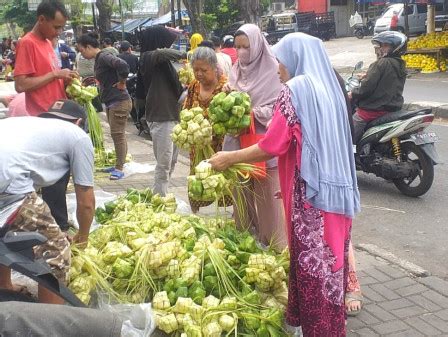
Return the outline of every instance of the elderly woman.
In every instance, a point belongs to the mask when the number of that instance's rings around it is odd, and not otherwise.
[[[215,95],[221,92],[227,80],[219,68],[216,54],[213,49],[206,47],[197,47],[192,55],[190,62],[194,72],[195,78],[189,85],[187,98],[184,103],[184,108],[189,109],[196,107],[201,107],[205,112],[205,117],[207,117],[207,110],[212,99]],[[192,200],[190,197],[190,202],[191,208],[194,213],[198,212],[200,207],[210,206],[211,202],[207,202]],[[221,150],[223,139],[221,138],[214,138],[212,146],[216,152],[217,151]],[[194,154],[193,150],[190,154],[191,170],[199,163],[194,163]],[[225,203],[229,203],[228,199]]]
[[[283,38],[274,48],[274,53],[279,62],[279,76],[285,84],[275,104],[274,116],[265,137],[257,144],[242,150],[218,153],[210,159],[213,169],[222,170],[238,162],[257,162],[278,156],[281,190],[286,213],[290,252],[290,265],[288,303],[286,318],[288,323],[294,326],[301,326],[304,337],[319,336],[346,337],[344,296],[348,269],[348,251],[352,219],[360,209],[360,203],[350,129],[344,97],[323,45],[319,39],[300,33],[292,33]]]
[[[260,134],[265,133],[273,115],[273,106],[282,88],[277,72],[278,63],[271,51],[270,47],[257,25],[249,24],[242,25],[235,35],[235,44],[238,54],[238,60],[233,67],[229,82],[230,89],[247,92],[251,98],[256,132]],[[278,174],[277,162],[275,158],[267,161],[267,178],[251,181],[244,191],[245,201],[244,209],[248,211],[246,218],[248,223],[240,219],[241,215],[236,210],[235,214],[236,220],[240,226],[254,229],[260,241],[265,244],[271,244],[279,250],[287,246],[286,231],[284,224],[284,210],[280,199],[275,196],[280,188]],[[236,150],[240,148],[240,137],[225,136],[224,145],[224,150]]]

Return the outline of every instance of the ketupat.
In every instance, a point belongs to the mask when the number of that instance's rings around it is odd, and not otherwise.
[[[218,136],[222,136],[226,134],[237,135],[250,126],[251,120],[250,116],[251,110],[251,104],[250,97],[247,93],[239,92],[231,92],[227,95],[223,93],[216,94],[210,103],[209,116],[214,134]]]

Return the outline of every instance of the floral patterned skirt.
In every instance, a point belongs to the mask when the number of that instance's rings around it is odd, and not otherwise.
[[[324,219],[320,210],[312,207],[305,200],[305,184],[297,170],[296,175],[292,215],[292,232],[290,248],[289,296],[286,317],[288,323],[293,326],[301,326],[304,337],[341,337],[346,336],[344,295],[348,271],[348,258],[349,236],[343,239],[345,243],[344,258],[344,266],[335,272],[331,271],[335,260],[334,255],[324,240]]]

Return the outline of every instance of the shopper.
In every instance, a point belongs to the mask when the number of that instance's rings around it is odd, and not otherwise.
[[[128,149],[125,131],[128,117],[132,107],[132,101],[126,88],[126,82],[129,72],[129,66],[125,61],[116,56],[111,53],[102,51],[99,47],[98,35],[95,33],[89,33],[81,36],[77,41],[78,48],[82,55],[87,59],[95,59],[95,77],[99,84],[100,94],[100,98],[106,107],[106,112],[110,128],[111,136],[113,141],[116,154],[116,162],[114,167],[107,168],[103,171],[110,173],[110,180],[118,180],[124,178],[124,174],[123,170]]]
[[[212,39],[213,45],[215,50],[219,65],[222,70],[224,75],[228,77],[230,76],[232,68],[232,60],[230,56],[226,54],[221,51],[221,41],[219,37],[213,36]]]
[[[139,60],[137,56],[132,53],[132,48],[131,44],[127,41],[122,41],[120,45],[120,54],[117,56],[122,59],[128,64],[130,71],[130,73],[135,74],[137,74],[139,65]]]
[[[150,125],[150,133],[152,138],[154,155],[157,162],[155,170],[153,190],[165,197],[168,189],[169,180],[174,169],[177,159],[178,150],[174,145],[170,137],[173,128],[179,120],[180,105],[178,102],[183,90],[179,80],[177,72],[171,62],[186,58],[186,54],[170,48],[177,36],[166,28],[161,26],[147,28],[142,34],[142,42],[140,64],[141,81],[136,85],[144,87],[137,87],[137,92],[145,93],[145,106],[146,120]]]
[[[234,47],[234,37],[231,35],[227,35],[223,38],[223,42],[222,46],[221,51],[222,52],[230,56],[232,61],[232,64],[235,64],[238,58],[237,51]]]
[[[114,56],[118,56],[119,53],[117,49],[113,46],[112,41],[110,38],[104,38],[103,41],[103,49],[101,49],[105,52],[108,52],[114,55]]]
[[[202,35],[198,33],[194,33],[191,37],[189,43],[190,41],[190,49],[188,52],[187,57],[189,61],[194,51],[201,43],[204,39]]]
[[[274,53],[279,62],[279,76],[286,85],[277,99],[274,117],[263,140],[249,148],[233,152],[220,152],[209,160],[214,169],[222,170],[238,162],[255,162],[279,155],[281,190],[287,218],[290,258],[288,304],[286,318],[289,324],[301,327],[304,336],[346,336],[344,295],[348,266],[348,250],[352,218],[360,209],[360,204],[350,130],[344,97],[322,43],[319,39],[300,33],[292,33],[284,37],[274,48]]]
[[[273,106],[282,88],[278,75],[278,63],[272,53],[269,45],[258,27],[252,24],[247,24],[240,27],[236,34],[235,43],[238,53],[238,62],[234,65],[229,81],[229,89],[247,92],[251,98],[255,127],[257,134],[265,134],[273,115]],[[276,248],[280,250],[286,247],[287,243],[284,221],[284,212],[281,200],[275,197],[276,192],[280,189],[279,184],[277,161],[275,158],[266,162],[267,177],[263,179],[252,179],[244,191],[244,205],[243,209],[247,211],[247,223],[243,224],[254,229],[260,241],[265,244],[273,243]],[[240,138],[227,135],[224,141],[224,150],[235,150],[240,149]],[[238,219],[242,216],[235,211],[236,220],[240,225],[244,220]]]
[[[58,37],[56,37],[52,40],[52,44],[55,52],[58,59],[58,64],[61,69],[73,69],[73,64],[75,61],[76,57],[76,53],[63,41],[61,42]]]

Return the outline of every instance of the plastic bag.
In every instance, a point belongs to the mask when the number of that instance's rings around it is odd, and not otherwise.
[[[349,22],[351,28],[357,24],[363,24],[363,19],[361,15],[356,11],[354,15],[351,15]]]
[[[76,212],[76,193],[71,193],[66,195],[67,207],[69,218],[73,223],[76,228],[79,229],[79,225],[77,221]],[[113,201],[118,197],[116,195],[99,190],[95,190],[95,207],[103,207],[106,202]],[[90,230],[92,232],[97,229],[99,225],[94,218]]]
[[[121,333],[121,337],[150,337],[156,327],[155,318],[152,311],[150,303],[144,303],[140,304],[132,304],[102,305],[99,309],[113,313],[119,316],[123,321]]]
[[[147,164],[143,164],[135,162],[131,161],[133,162],[125,163],[123,171],[124,171],[125,175],[125,177],[127,177],[134,174],[143,174],[151,172],[155,170],[155,165]]]

